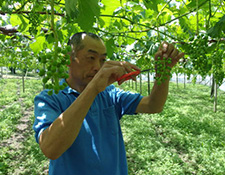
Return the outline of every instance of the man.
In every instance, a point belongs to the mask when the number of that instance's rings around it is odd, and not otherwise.
[[[71,63],[69,66],[69,78],[60,82],[62,83],[66,82],[68,86],[57,94],[50,96],[47,94],[48,90],[41,92],[35,99],[35,122],[33,127],[35,131],[36,139],[43,153],[50,159],[49,174],[56,175],[124,175],[128,174],[125,149],[120,126],[119,121],[124,114],[147,113],[156,113],[161,112],[165,103],[168,92],[169,78],[159,86],[156,81],[150,96],[143,97],[139,94],[125,92],[115,87],[111,84],[117,81],[118,78],[125,74],[134,70],[139,70],[139,68],[132,64],[127,62],[113,61],[106,61],[106,48],[102,40],[96,35],[89,33],[82,32],[72,36],[69,42],[72,48],[70,55]],[[168,64],[172,68],[184,54],[178,52],[172,44],[164,43],[159,49],[155,56],[156,58],[161,57],[172,58],[172,63]],[[123,83],[124,79],[119,82]]]

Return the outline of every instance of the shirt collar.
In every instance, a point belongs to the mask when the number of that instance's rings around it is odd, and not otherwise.
[[[63,79],[60,81],[60,85],[63,85],[61,84],[65,83],[68,85],[61,91],[65,94],[71,94],[80,95],[80,93],[70,87],[67,83],[65,79]]]

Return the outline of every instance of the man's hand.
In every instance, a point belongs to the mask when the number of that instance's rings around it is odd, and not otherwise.
[[[155,55],[156,67],[156,80],[149,96],[143,97],[138,106],[136,110],[137,113],[150,113],[150,114],[154,113],[158,113],[162,111],[168,95],[169,83],[169,77],[170,71],[176,64],[179,60],[181,58],[184,56],[184,53],[180,53],[172,44],[168,44],[167,42],[163,42]]]
[[[124,61],[123,62],[117,61],[108,61],[104,63],[104,64],[98,72],[94,77],[90,83],[91,84],[95,87],[97,92],[100,93],[100,92],[105,90],[106,87],[115,82],[118,78],[127,73],[131,72],[135,70],[140,70],[138,67],[128,62]],[[119,83],[123,83],[125,80],[121,79]],[[135,80],[135,77],[134,78]]]
[[[176,65],[180,58],[184,57],[184,53],[178,51],[173,45],[166,42],[163,42],[160,46],[156,54],[155,55],[155,67],[156,75],[155,77],[158,84],[159,85],[167,79],[168,80],[169,80],[170,72],[172,68]]]
[[[183,52],[180,52],[174,47],[175,46],[166,42],[163,42],[160,46],[156,54],[155,55],[155,59],[156,61],[159,57],[162,61],[163,59],[164,58],[170,61],[167,61],[167,65],[165,66],[170,66],[168,67],[173,68],[180,59],[181,58],[185,55],[184,54]],[[169,59],[170,58],[172,59]]]

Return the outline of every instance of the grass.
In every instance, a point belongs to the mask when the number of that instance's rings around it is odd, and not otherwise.
[[[186,89],[180,88],[176,88],[175,84],[171,83],[169,95],[163,113],[151,115],[145,114],[141,114],[134,116],[124,116],[121,122],[127,152],[129,171],[129,175],[147,175],[151,174],[158,175],[164,174],[169,175],[195,174],[202,175],[220,175],[225,174],[225,139],[224,135],[225,131],[225,111],[224,107],[225,99],[225,93],[220,91],[219,94],[218,109],[217,113],[213,113],[213,101],[210,97],[210,88],[205,86],[188,84]],[[130,87],[124,86],[125,90]],[[147,89],[146,84],[143,89]]]
[[[34,133],[32,129],[32,125],[34,120],[33,109],[33,100],[36,94],[40,92],[42,88],[41,81],[39,80],[25,80],[25,93],[22,92],[22,81],[19,79],[1,79],[0,82],[1,87],[6,87],[2,89],[1,96],[9,100],[3,101],[2,99],[0,115],[0,142],[3,143],[0,150],[0,174],[8,175],[17,174],[30,174],[34,175],[41,174],[46,174],[44,170],[48,169],[48,161],[41,152],[38,145],[35,140]],[[23,130],[19,130],[17,127],[19,121],[27,112],[29,116],[27,123],[29,129]],[[16,145],[12,144],[7,144],[7,142],[12,142],[14,137],[17,135],[22,135],[18,139]],[[10,141],[6,140],[8,139],[13,139]],[[20,149],[16,148],[20,146]]]
[[[225,99],[225,93],[219,90],[218,109],[217,113],[213,113],[213,99],[210,98],[210,88],[205,86],[188,84],[186,88],[177,88],[175,84],[171,83],[169,95],[163,113],[151,115],[145,114],[140,114],[133,116],[124,116],[121,121],[122,128],[127,152],[127,156],[129,171],[129,175],[194,175],[221,175],[225,174],[225,139],[224,135],[225,131],[225,111],[224,107]],[[6,108],[1,108],[0,119],[1,135],[0,142],[3,142],[12,137],[13,134],[22,134],[24,138],[20,142],[20,148],[18,149],[12,145],[6,145],[0,148],[0,174],[29,174],[33,175],[46,174],[46,169],[48,169],[48,160],[44,157],[35,141],[32,126],[34,118],[33,113],[33,98],[42,88],[40,80],[26,80],[26,93],[21,93],[21,81],[17,79],[0,80],[0,86],[11,87],[11,90],[4,88],[2,94],[6,100],[0,103]],[[20,119],[27,111],[31,113],[28,122],[29,128],[21,133],[16,127]],[[143,90],[144,95],[146,95],[147,86],[144,83]],[[131,90],[126,84],[120,87]],[[1,131],[4,126],[4,132]]]
[[[20,118],[22,114],[21,111],[21,106],[17,103],[2,111],[0,113],[1,118],[0,119],[0,129],[1,127],[0,136],[0,140],[6,139],[6,138],[10,137],[13,132],[15,131],[15,127],[19,118]]]
[[[17,94],[19,89],[17,87],[17,83],[20,81],[17,79],[10,79],[8,80],[4,79],[0,79],[0,109],[4,107],[6,105],[18,100],[18,96]]]

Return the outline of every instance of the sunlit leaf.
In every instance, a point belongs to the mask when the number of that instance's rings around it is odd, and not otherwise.
[[[29,24],[25,21],[28,21],[24,19],[23,16],[19,15],[18,17],[19,17],[22,23],[21,24],[19,28],[21,32],[25,31],[28,25]]]
[[[17,26],[21,25],[22,21],[21,20],[17,14],[12,14],[10,17],[10,22],[12,26]]]
[[[144,4],[146,8],[151,9],[157,12],[159,12],[158,9],[157,4],[160,2],[157,0],[143,0]]]
[[[114,0],[112,4],[112,0],[102,0],[101,3],[104,4],[104,8],[100,11],[102,11],[102,14],[112,15],[115,10],[119,7],[121,6],[120,1],[121,0]]]
[[[32,49],[34,53],[38,53],[39,52],[43,49],[43,45],[46,41],[45,37],[44,36],[40,36],[38,37],[37,37],[36,41],[34,43],[30,44],[30,48]]]

